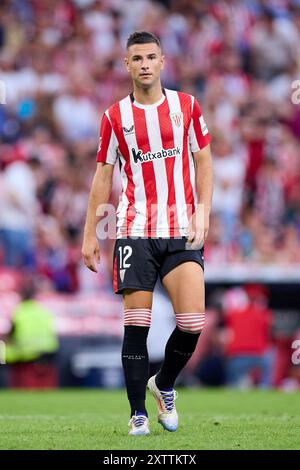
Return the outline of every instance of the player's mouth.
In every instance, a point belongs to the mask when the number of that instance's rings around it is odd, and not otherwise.
[[[139,77],[150,77],[153,75],[149,73],[144,73],[139,75],[141,76]]]

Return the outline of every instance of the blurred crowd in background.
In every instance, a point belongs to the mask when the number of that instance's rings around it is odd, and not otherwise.
[[[161,78],[164,86],[194,95],[199,101],[211,134],[215,177],[213,207],[209,237],[205,249],[206,265],[228,266],[239,261],[248,264],[294,266],[300,263],[300,106],[291,99],[300,76],[300,0],[216,0],[212,1],[184,0],[2,0],[0,7],[0,79],[5,86],[5,105],[0,106],[0,268],[33,273],[37,276],[40,292],[82,293],[111,292],[112,251],[115,240],[102,241],[102,257],[99,277],[91,273],[83,266],[81,258],[81,243],[90,186],[95,169],[100,119],[106,108],[131,92],[131,82],[123,63],[126,39],[135,30],[148,30],[159,36],[166,56],[166,66]],[[116,205],[120,194],[120,182],[116,168],[111,202]]]
[[[44,0],[13,0],[0,2],[0,74],[6,88],[6,105],[0,108],[1,217],[1,264],[12,266],[26,266],[35,270],[58,291],[75,292],[85,285],[82,277],[80,247],[88,195],[95,166],[100,118],[107,107],[130,92],[131,86],[123,61],[126,39],[133,30],[150,30],[160,37],[167,60],[162,79],[164,86],[193,94],[198,98],[213,138],[212,148],[215,174],[214,202],[209,239],[206,245],[206,263],[222,264],[242,261],[261,263],[291,264],[300,262],[300,106],[292,103],[292,82],[299,78],[300,50],[300,2],[286,0],[265,2],[229,0],[216,1],[172,0],[163,2],[144,0]],[[120,187],[117,176],[112,200],[118,202]],[[109,254],[108,268],[111,264],[111,243],[107,242],[102,249]]]

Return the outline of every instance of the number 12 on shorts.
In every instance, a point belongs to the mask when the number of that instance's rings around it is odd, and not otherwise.
[[[121,246],[118,248],[119,252],[119,254],[120,270],[129,268],[131,265],[131,263],[128,263],[127,260],[131,257],[132,253],[132,247],[127,245],[123,247]]]

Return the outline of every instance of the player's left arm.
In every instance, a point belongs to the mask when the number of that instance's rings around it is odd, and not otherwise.
[[[209,228],[209,219],[212,203],[213,181],[213,172],[210,145],[211,137],[201,111],[200,105],[196,99],[192,98],[192,106],[191,119],[189,129],[189,145],[194,158],[197,199],[197,207],[193,216],[190,222],[188,242],[191,243],[191,247],[195,249],[200,248],[204,243],[207,237]]]
[[[208,234],[209,226],[209,219],[212,205],[213,183],[213,171],[210,144],[198,151],[193,153],[195,168],[196,189],[197,195],[197,207],[192,220],[188,242],[192,243],[192,247],[196,248],[204,244]]]

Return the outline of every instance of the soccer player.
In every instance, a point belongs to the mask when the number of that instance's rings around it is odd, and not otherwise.
[[[85,264],[90,270],[97,272],[95,261],[100,263],[100,250],[96,234],[96,227],[100,218],[96,214],[98,206],[108,202],[111,190],[114,165],[118,160],[123,188],[117,212],[117,237],[114,250],[113,283],[115,293],[122,294],[124,307],[124,337],[122,351],[122,360],[128,397],[131,409],[130,435],[149,434],[149,424],[145,401],[147,384],[158,404],[158,421],[167,431],[175,431],[178,427],[178,417],[175,406],[176,393],[174,389],[175,380],[193,353],[205,321],[203,261],[203,245],[208,232],[212,193],[212,164],[209,144],[210,136],[197,100],[191,95],[162,88],[160,74],[164,66],[164,60],[159,39],[149,32],[135,32],[128,39],[125,63],[133,83],[133,92],[120,101],[114,104],[104,113],[101,124],[97,166],[90,194],[83,240],[82,253]],[[152,296],[158,274],[170,298],[176,318],[176,326],[166,345],[164,361],[159,372],[148,380],[147,337],[151,321]]]

